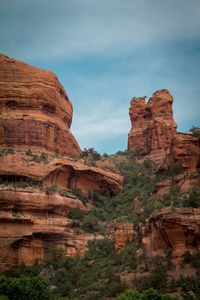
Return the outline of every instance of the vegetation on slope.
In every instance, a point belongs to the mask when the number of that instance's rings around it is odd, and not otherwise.
[[[18,269],[6,271],[0,278],[0,292],[12,299],[45,299],[104,299],[115,296],[117,300],[136,299],[176,299],[165,293],[176,293],[186,300],[196,300],[200,298],[200,251],[198,250],[193,254],[186,252],[183,257],[182,267],[190,266],[196,270],[196,276],[181,276],[177,278],[168,275],[168,271],[173,271],[176,267],[171,261],[172,249],[168,249],[165,256],[148,257],[144,246],[137,236],[133,243],[127,242],[126,247],[119,252],[115,251],[113,241],[109,239],[109,225],[112,220],[119,222],[129,222],[134,224],[136,230],[155,212],[167,206],[172,208],[179,207],[199,207],[199,199],[200,193],[199,189],[194,189],[182,194],[172,186],[168,193],[160,197],[156,195],[156,184],[167,176],[172,177],[184,171],[179,164],[167,171],[163,178],[158,177],[155,172],[155,166],[148,160],[138,164],[138,153],[131,151],[122,151],[110,156],[104,155],[103,159],[115,164],[115,172],[120,172],[124,177],[124,188],[116,197],[111,197],[108,191],[100,198],[97,190],[91,190],[87,197],[80,190],[74,189],[70,191],[84,203],[89,202],[94,206],[86,216],[79,208],[74,208],[69,215],[76,223],[76,231],[83,231],[96,234],[101,234],[101,239],[95,239],[88,243],[88,250],[82,258],[63,257],[61,249],[51,249],[52,259],[44,262],[39,266],[37,262],[31,267],[27,267],[22,264]],[[48,282],[38,277],[42,269],[47,269],[52,266],[55,274]],[[89,151],[85,150],[84,159],[89,158],[90,162],[98,156],[94,150]],[[48,295],[42,298],[36,293],[33,282],[41,288],[41,295]],[[53,193],[58,191],[58,186],[49,187],[46,193]],[[26,297],[20,292],[24,286],[28,289]],[[13,289],[17,291],[13,297]],[[133,202],[135,207],[131,209]],[[131,286],[132,290],[128,291]]]

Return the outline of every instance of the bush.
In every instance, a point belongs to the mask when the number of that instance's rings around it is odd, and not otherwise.
[[[91,148],[87,149],[85,147],[83,152],[82,150],[81,157],[82,158],[88,158],[90,160],[99,160],[101,158],[100,154],[96,151],[93,149],[95,148]]]
[[[52,193],[55,193],[57,190],[57,185],[56,184],[45,188],[46,195],[47,193],[48,195]]]
[[[36,155],[32,155],[32,157],[31,161],[33,161],[39,163],[43,162],[43,163],[47,164],[48,162],[48,155],[46,153],[42,153],[40,156]]]
[[[80,208],[81,207],[74,207],[76,208],[72,208],[69,214],[69,218],[81,221],[83,220],[85,214],[84,213]]]
[[[7,156],[9,154],[14,154],[15,153],[13,149],[11,148],[5,149],[7,148],[4,148],[0,150],[0,157],[5,156]]]
[[[86,201],[87,203],[87,198],[85,194],[83,193],[81,189],[77,188],[72,188],[70,191],[70,193],[77,197],[77,198],[85,203]]]
[[[89,190],[88,194],[88,198],[95,204],[99,199],[99,195],[98,190],[94,189],[90,190]]]
[[[196,208],[200,206],[200,189],[196,188],[194,188],[190,190],[188,196],[184,199],[183,199],[182,203],[183,207],[191,207]]]
[[[47,281],[43,278],[39,276],[35,277],[8,278],[3,275],[1,276],[0,277],[0,293],[8,296],[10,299],[15,300],[48,300],[53,299],[52,296],[50,289],[49,289]]]
[[[175,176],[184,172],[183,166],[182,165],[182,161],[180,160],[175,164],[170,166],[165,172],[166,177],[171,177]]]
[[[32,152],[29,148],[25,154],[28,156],[32,156]]]
[[[123,293],[117,296],[116,300],[179,300],[177,299],[179,298],[175,297],[165,294],[160,294],[156,291],[153,289],[151,288],[147,290],[142,292],[143,293],[138,293],[138,292],[134,290],[126,291]]]

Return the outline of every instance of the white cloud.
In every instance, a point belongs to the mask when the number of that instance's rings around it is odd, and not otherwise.
[[[171,42],[177,39],[181,39],[186,38],[191,39],[200,37],[200,20],[199,16],[200,10],[200,0],[170,0],[166,1],[156,0],[152,1],[146,0],[107,0],[96,1],[90,0],[73,0],[61,1],[49,0],[48,2],[39,0],[32,2],[22,0],[17,2],[6,0],[8,2],[6,6],[2,4],[2,14],[1,35],[5,43],[8,50],[18,57],[22,57],[30,59],[44,59],[51,58],[66,59],[77,58],[87,55],[115,55],[130,52],[136,47],[145,47],[156,42]]]

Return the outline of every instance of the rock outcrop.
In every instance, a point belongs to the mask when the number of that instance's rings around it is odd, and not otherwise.
[[[145,97],[135,98],[132,99],[130,108],[129,112],[132,126],[128,139],[128,150],[139,150],[141,154],[146,155],[153,161],[157,163],[161,162],[170,148],[171,143],[172,139],[175,135],[177,126],[173,118],[173,113],[172,108],[173,98],[167,89],[163,89],[154,93],[147,103],[146,104]]]
[[[183,173],[170,178],[164,179],[164,180],[157,183],[156,186],[157,195],[162,195],[169,192],[169,191],[171,187],[175,187],[180,193],[184,193],[193,188],[198,188],[200,185],[200,178],[199,174],[195,172],[190,172],[192,173]]]
[[[181,162],[184,170],[186,171],[190,171],[194,172],[197,168],[200,168],[200,138],[198,137],[194,137],[190,134],[184,133],[178,133],[173,139],[170,151],[165,160],[158,168],[158,172],[162,173],[165,170],[171,166],[178,163],[179,162]]]
[[[181,261],[181,256],[185,251],[190,250],[191,253],[196,250],[200,245],[200,208],[177,208],[172,211],[166,208],[159,212],[154,214],[149,220],[146,224],[146,226],[143,232],[141,232],[142,242],[144,243],[147,253],[147,255],[152,256],[159,254],[164,255],[166,249],[173,249],[173,254],[172,259],[177,262]]]
[[[129,242],[133,242],[133,240],[136,234],[136,232],[134,229],[134,224],[132,223],[118,223],[114,221],[115,222],[110,223],[109,227],[109,231],[110,233],[109,238],[113,239],[114,241],[114,246],[116,251],[119,251],[125,247]]]
[[[36,68],[22,62],[0,55],[0,194],[0,269],[8,268],[16,265],[23,261],[28,265],[33,264],[36,258],[40,261],[49,257],[49,248],[62,248],[65,255],[81,255],[85,252],[87,241],[94,238],[93,234],[81,233],[77,234],[73,229],[76,225],[67,217],[72,208],[78,207],[87,214],[91,206],[83,203],[70,194],[72,188],[81,189],[83,193],[87,194],[89,190],[94,189],[98,190],[99,194],[103,194],[108,189],[112,195],[116,195],[122,188],[122,179],[120,175],[97,168],[87,166],[79,157],[81,150],[70,130],[72,118],[72,105],[67,96],[64,89],[54,73]],[[29,183],[36,182],[40,185],[35,186]],[[55,187],[48,190],[51,185]],[[77,157],[73,161],[72,157]],[[28,187],[25,185],[29,182]]]
[[[73,188],[80,188],[86,195],[89,190],[95,189],[99,191],[99,194],[103,194],[106,190],[110,191],[111,195],[115,195],[119,193],[122,188],[122,183],[123,179],[120,175],[94,167],[90,167],[86,165],[80,160],[76,162],[69,158],[58,158],[54,157],[46,164],[42,162],[39,163],[31,160],[29,156],[18,153],[0,157],[0,176],[6,181],[13,183],[24,181],[29,178],[36,178],[42,182],[44,187],[55,185],[66,190],[70,190]]]
[[[55,152],[56,150],[68,155],[73,154],[79,155],[81,152],[79,145],[73,136],[70,130],[73,109],[71,104],[64,89],[53,72],[40,69],[29,65],[23,62],[12,59],[0,54],[0,142],[0,146],[5,147],[12,147],[24,149],[30,148],[38,152]]]
[[[89,211],[89,207],[83,205],[82,202],[71,196],[65,197],[58,194],[52,194],[48,195],[40,190],[34,190],[30,188],[25,190],[9,187],[0,190],[0,200],[1,204],[0,219],[0,270],[18,265],[22,260],[27,265],[33,264],[37,258],[39,261],[50,258],[50,248],[59,248],[63,249],[63,254],[72,256],[81,255],[85,252],[87,241],[95,237],[91,234],[76,234],[73,229],[73,224],[68,215],[71,209],[78,206],[85,212]]]

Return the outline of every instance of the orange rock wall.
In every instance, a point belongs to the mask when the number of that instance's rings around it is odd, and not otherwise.
[[[200,245],[200,208],[177,208],[173,211],[168,209],[164,209],[160,212],[151,217],[147,223],[145,229],[141,233],[142,241],[145,245],[147,253],[147,255],[151,256],[159,254],[164,255],[165,250],[169,248],[173,248],[173,260],[178,262],[181,260],[181,256],[185,251],[189,250],[192,252],[196,250]]]
[[[86,249],[87,240],[94,238],[92,234],[77,234],[72,230],[73,225],[71,220],[67,217],[72,208],[79,206],[84,212],[88,211],[89,207],[83,205],[82,202],[73,197],[65,197],[58,194],[54,194],[48,195],[39,190],[27,189],[14,189],[11,187],[0,188],[0,200],[1,204],[0,217],[0,269],[11,267],[18,264],[23,261],[28,265],[33,264],[37,258],[39,260],[47,259],[50,255],[49,248],[62,248],[65,255],[69,255],[74,256],[78,254],[82,255]]]
[[[53,72],[40,69],[29,65],[23,62],[8,58],[0,53],[0,112],[1,116],[0,121],[0,145],[6,147],[14,147],[26,149],[30,148],[40,152],[50,151],[54,153],[57,148],[61,153],[68,154],[80,154],[81,151],[79,146],[69,129],[72,121],[72,105],[68,98],[64,89]]]

